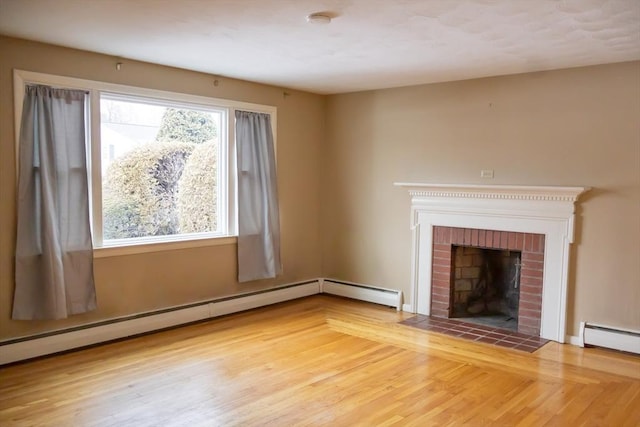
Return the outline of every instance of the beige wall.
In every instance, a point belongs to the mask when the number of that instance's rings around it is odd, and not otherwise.
[[[133,313],[204,300],[245,291],[267,288],[279,284],[315,278],[321,276],[321,250],[319,229],[320,151],[324,136],[325,99],[321,96],[289,90],[290,96],[285,97],[281,88],[222,78],[218,87],[213,86],[213,77],[205,74],[133,61],[125,60],[121,71],[115,71],[116,58],[108,56],[8,38],[0,37],[0,330],[0,340]],[[276,280],[239,285],[236,280],[236,245],[216,246],[95,259],[95,273],[99,309],[94,313],[72,317],[64,321],[34,322],[10,321],[13,286],[13,253],[15,241],[15,157],[12,73],[13,68],[74,77],[276,106],[278,110],[278,143],[277,154],[281,208],[282,248],[284,275]]]
[[[578,321],[585,320],[640,329],[640,62],[618,64],[329,96],[327,103],[327,136],[323,156],[322,230],[323,236],[323,272],[325,276],[410,291],[410,200],[406,190],[394,187],[393,182],[472,183],[593,186],[593,190],[581,199],[578,210],[577,239],[572,249],[569,283],[568,334],[577,335]],[[495,179],[482,181],[479,177],[481,169],[495,169]]]

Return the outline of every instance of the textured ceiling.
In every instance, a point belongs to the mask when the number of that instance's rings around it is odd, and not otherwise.
[[[8,35],[134,59],[319,93],[335,93],[482,77],[640,59],[640,0],[178,0],[0,0],[0,34]],[[331,12],[335,17],[329,25],[308,24],[305,19],[308,14],[321,11]]]

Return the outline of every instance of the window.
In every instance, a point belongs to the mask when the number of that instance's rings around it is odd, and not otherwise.
[[[226,109],[170,103],[138,97],[100,93],[100,139],[103,152],[101,166],[102,219],[102,236],[104,245],[122,244],[128,241],[142,241],[164,240],[167,236],[208,234],[213,235],[227,235],[226,218],[220,208],[225,205],[224,192],[218,188],[226,188],[226,174],[221,173],[220,165],[227,145],[226,128]]]
[[[235,108],[271,114],[275,140],[276,109],[272,107],[105,83],[15,70],[14,77],[16,124],[20,120],[24,85],[31,83],[87,90],[89,94],[87,133],[88,161],[91,178],[92,231],[95,248],[113,248],[107,251],[114,254],[160,250],[168,245],[183,247],[225,243],[236,234],[234,133],[233,124]],[[16,141],[20,129],[16,127]]]

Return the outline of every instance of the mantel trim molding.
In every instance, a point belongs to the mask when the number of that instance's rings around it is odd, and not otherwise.
[[[590,187],[533,186],[503,185],[476,185],[417,183],[408,183],[399,182],[393,184],[407,189],[412,197],[472,198],[493,199],[528,200],[541,201],[561,201],[574,202],[578,200],[579,196],[590,189]]]

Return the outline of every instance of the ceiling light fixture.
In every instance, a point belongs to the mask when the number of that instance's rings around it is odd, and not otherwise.
[[[332,19],[331,16],[328,15],[324,13],[312,13],[306,17],[307,22],[314,24],[323,24],[325,25],[330,23]]]

